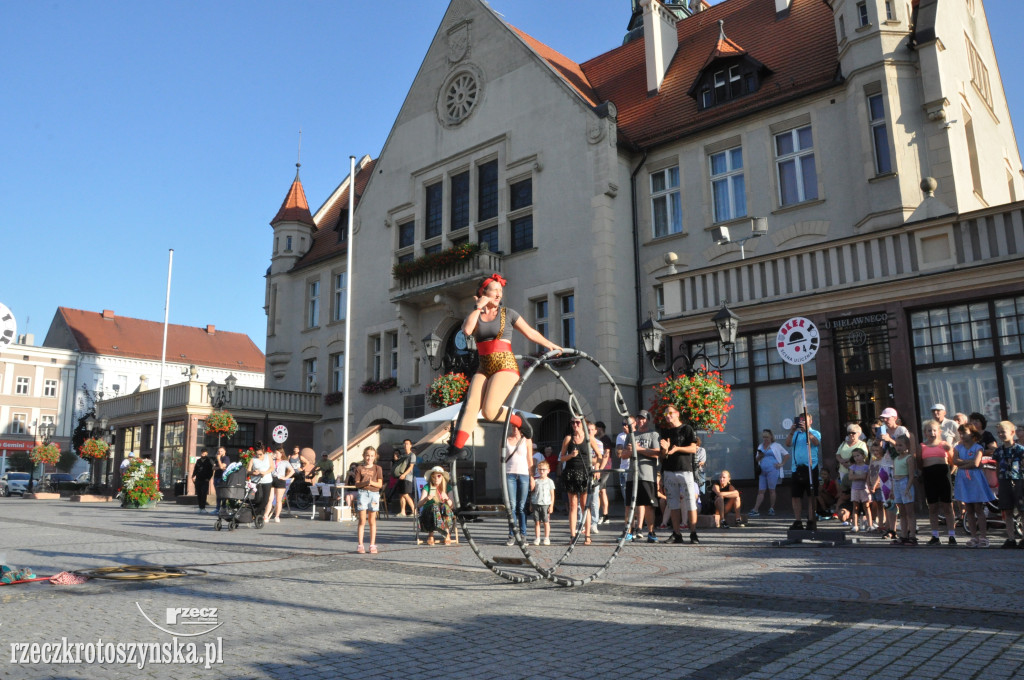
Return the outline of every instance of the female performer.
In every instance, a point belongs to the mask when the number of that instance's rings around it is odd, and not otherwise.
[[[482,412],[484,419],[491,422],[498,422],[505,419],[507,411],[503,405],[519,378],[519,368],[512,351],[511,338],[514,328],[530,341],[546,347],[552,351],[561,352],[562,348],[554,344],[533,328],[515,311],[500,305],[506,280],[496,273],[483,280],[475,297],[475,307],[462,324],[462,332],[476,339],[479,356],[479,371],[473,376],[463,401],[455,433],[449,448],[449,458],[461,459],[466,457],[465,445],[476,425],[478,412]],[[524,419],[513,413],[510,420],[528,440],[533,437],[532,426]]]

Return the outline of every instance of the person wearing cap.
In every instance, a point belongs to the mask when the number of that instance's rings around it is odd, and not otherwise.
[[[880,417],[882,423],[880,427],[876,425],[875,430],[875,438],[885,443],[886,453],[888,454],[895,449],[896,439],[901,436],[910,436],[908,429],[899,423],[898,412],[893,407],[887,407],[881,412]]]
[[[449,474],[441,466],[435,466],[428,471],[425,486],[416,507],[419,514],[420,529],[428,534],[426,541],[428,545],[435,545],[434,532],[444,533],[444,544],[448,546],[451,542],[451,532],[454,525],[454,516],[452,500],[448,494]]]
[[[816,530],[816,521],[814,517],[815,503],[819,482],[819,462],[820,432],[812,428],[813,420],[810,414],[799,413],[794,418],[794,423],[788,434],[785,445],[791,453],[785,457],[790,461],[792,474],[791,481],[792,504],[795,520],[790,529],[795,530],[803,529],[802,519],[803,513],[803,497],[808,497],[807,512],[808,517],[807,530]]]
[[[635,528],[627,535],[627,539],[640,540],[644,526],[648,527],[647,541],[651,543],[659,542],[654,530],[655,510],[658,504],[657,483],[658,458],[660,451],[658,433],[650,429],[650,413],[646,410],[640,410],[635,418],[636,430],[635,436],[638,462],[637,469],[630,468],[628,486],[634,475],[638,475],[638,491],[635,500]],[[620,454],[620,458],[632,458],[632,445],[627,438],[625,446]],[[629,498],[630,503],[635,499]]]
[[[959,439],[958,430],[958,424],[953,420],[946,418],[946,408],[944,404],[940,403],[934,403],[931,408],[933,418],[940,426],[942,439],[952,447]]]

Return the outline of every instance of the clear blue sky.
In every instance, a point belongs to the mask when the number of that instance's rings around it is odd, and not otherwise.
[[[314,211],[347,173],[349,155],[378,154],[448,4],[443,0],[187,1],[164,2],[51,0],[37,1],[0,0],[0,159],[0,221],[3,237],[0,300],[14,311],[21,333],[32,332],[40,344],[58,305],[157,320],[163,316],[168,248],[175,249],[170,315],[171,322],[247,333],[261,349],[265,341],[264,274],[269,262],[272,220],[294,176],[299,128],[302,133],[302,181]],[[491,4],[513,24],[579,62],[619,45],[629,16],[630,0],[492,0]],[[1019,140],[1024,130],[1024,79],[1009,76],[1009,68],[1024,61],[1024,17],[1019,0],[989,0],[985,4]]]

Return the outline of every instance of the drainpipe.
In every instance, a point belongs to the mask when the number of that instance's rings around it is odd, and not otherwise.
[[[642,157],[630,176],[633,243],[635,300],[636,317],[634,337],[643,322],[642,317],[641,305],[642,299],[641,288],[639,248],[637,189],[636,184],[636,178],[646,161],[648,150],[642,150]],[[642,402],[642,389],[644,377],[644,355],[642,346],[638,344],[637,361],[636,405],[638,411],[644,408]]]

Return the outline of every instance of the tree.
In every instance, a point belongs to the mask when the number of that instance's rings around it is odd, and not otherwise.
[[[71,450],[62,450],[56,466],[57,470],[64,473],[69,473],[77,462],[79,457]]]
[[[11,471],[28,472],[32,470],[33,466],[31,462],[27,451],[17,451],[9,454],[7,458],[8,462],[8,467]]]

